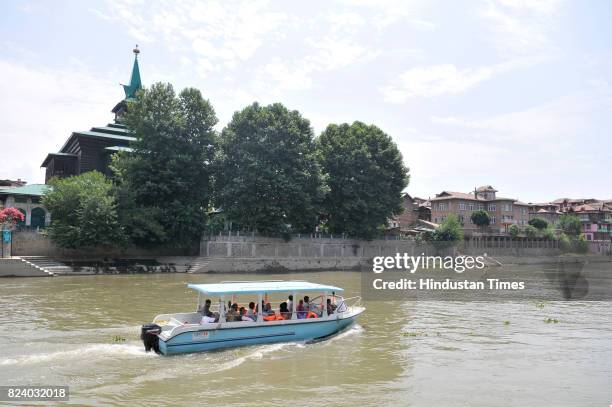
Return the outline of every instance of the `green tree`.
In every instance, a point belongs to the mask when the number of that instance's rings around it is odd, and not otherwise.
[[[489,226],[491,220],[490,216],[487,211],[483,210],[484,209],[480,209],[475,211],[471,214],[471,222],[480,227],[482,232],[487,226]]]
[[[409,182],[408,168],[404,165],[402,156],[392,138],[377,127],[358,122],[351,124],[329,125],[317,140],[317,153],[330,188],[325,200],[324,209],[330,233],[346,233],[350,236],[369,239],[377,235],[380,226],[386,224],[388,219],[402,212],[401,192]]]
[[[199,90],[187,87],[177,96],[171,84],[156,83],[150,88],[139,92],[135,101],[129,102],[124,123],[137,139],[131,146],[133,151],[128,154],[120,154],[115,157],[113,166],[121,191],[119,195],[126,228],[135,242],[141,244],[170,243],[177,246],[191,244],[199,239],[206,221],[205,212],[209,205],[212,192],[212,163],[217,143],[217,137],[213,127],[218,122],[215,113],[209,102],[203,98]]]
[[[58,246],[66,248],[73,248],[103,246],[120,246],[125,244],[125,235],[118,221],[116,203],[112,182],[100,173],[94,171],[63,179],[55,179],[51,181],[52,188],[43,197],[42,202],[51,213],[52,222],[48,230],[49,236]]]
[[[582,226],[580,221],[578,217],[573,215],[565,214],[559,218],[557,225],[558,229],[562,230],[566,234],[572,237],[575,237],[581,234],[582,230]]]
[[[458,217],[455,215],[448,215],[436,229],[433,234],[433,242],[436,247],[441,248],[446,248],[454,245],[463,240],[463,232]]]
[[[545,219],[537,217],[528,221],[528,224],[535,227],[537,229],[541,231],[545,229],[549,226],[548,222]]]
[[[541,231],[543,237],[544,237],[549,240],[555,240],[556,238],[555,230],[551,227],[550,226],[545,229]]]
[[[526,236],[530,238],[534,238],[537,236],[538,232],[537,228],[531,225],[527,225],[525,228],[525,232]]]
[[[513,239],[515,239],[518,235],[520,231],[517,225],[515,224],[513,224],[508,227],[508,232]]]
[[[297,111],[290,111],[280,103],[264,106],[255,103],[235,113],[230,123],[223,129],[220,139],[220,149],[217,159],[215,203],[231,221],[263,234],[274,235],[285,234],[291,231],[304,232],[314,231],[318,221],[319,208],[325,192],[320,169],[315,157],[314,134],[309,121]]]

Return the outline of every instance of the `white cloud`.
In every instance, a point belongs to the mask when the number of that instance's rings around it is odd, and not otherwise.
[[[402,72],[394,82],[380,88],[385,100],[391,103],[402,103],[413,97],[433,97],[437,96],[459,94],[471,88],[496,76],[513,70],[531,66],[543,60],[542,58],[529,58],[525,59],[517,59],[494,65],[460,69],[453,64],[447,64],[416,67]]]
[[[481,9],[480,15],[490,22],[491,36],[487,37],[502,53],[520,54],[522,55],[548,51],[552,48],[551,36],[556,26],[556,21],[562,1],[556,0],[544,0],[540,1],[520,0],[487,0],[485,7]]]
[[[195,58],[201,66],[199,71],[205,74],[213,70],[233,69],[239,62],[249,60],[266,40],[272,40],[278,27],[288,23],[287,16],[283,13],[269,10],[268,3],[264,1],[252,2],[238,2],[232,1],[222,2],[189,0],[172,2],[148,3],[144,6],[141,2],[129,0],[109,1],[109,12],[113,19],[125,25],[129,33],[138,40],[143,42],[162,41],[174,52],[195,52]]]

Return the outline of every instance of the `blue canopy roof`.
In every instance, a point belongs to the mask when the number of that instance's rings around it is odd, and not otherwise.
[[[211,295],[235,294],[258,293],[287,292],[342,292],[343,288],[327,285],[317,284],[304,281],[244,281],[242,282],[224,282],[216,284],[188,284],[188,287],[204,294]]]

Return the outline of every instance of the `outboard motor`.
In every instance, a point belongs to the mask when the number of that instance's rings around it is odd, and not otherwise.
[[[157,354],[161,354],[159,347],[159,340],[158,335],[161,333],[162,329],[159,325],[153,324],[147,324],[141,326],[141,339],[143,342],[146,352],[150,352],[152,348]]]

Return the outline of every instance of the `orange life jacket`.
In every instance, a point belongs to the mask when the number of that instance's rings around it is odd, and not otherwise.
[[[317,314],[311,311],[309,311],[306,318],[316,318],[318,317]]]

